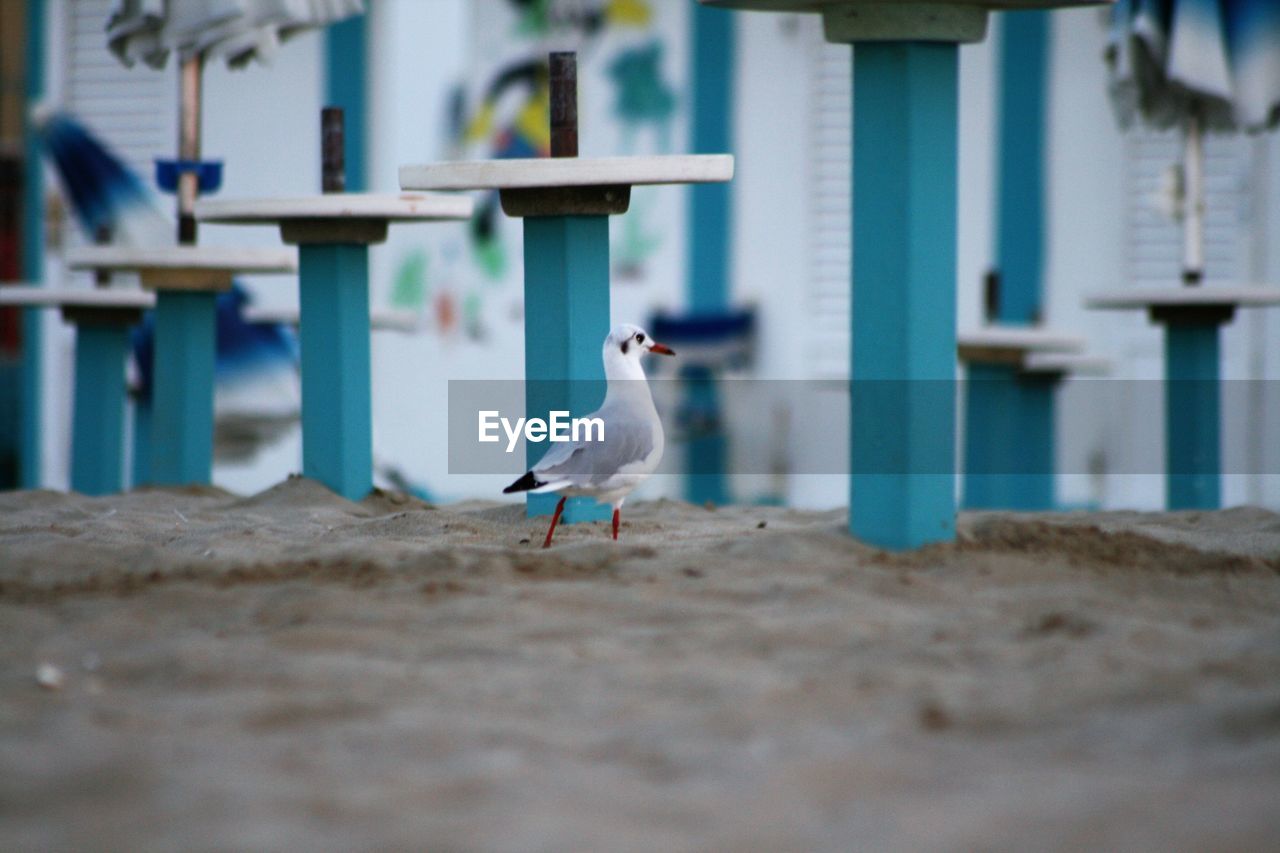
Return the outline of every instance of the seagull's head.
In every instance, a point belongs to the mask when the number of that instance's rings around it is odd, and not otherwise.
[[[604,348],[606,357],[615,354],[638,361],[642,356],[649,352],[666,355],[674,356],[675,352],[667,346],[655,341],[640,327],[629,324],[619,324],[613,328],[605,341]]]
[[[606,375],[609,379],[644,379],[644,372],[641,366],[641,358],[650,352],[668,355],[676,354],[670,348],[653,340],[643,329],[631,324],[619,324],[613,328],[603,344],[603,358]]]

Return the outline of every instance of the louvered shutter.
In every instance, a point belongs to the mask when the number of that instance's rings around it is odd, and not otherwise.
[[[807,55],[811,70],[807,191],[808,217],[808,287],[805,295],[807,368],[812,378],[847,378],[849,369],[850,323],[851,228],[852,58],[850,46],[825,42],[819,16],[802,16]]]
[[[113,0],[75,0],[68,4],[65,106],[149,185],[153,185],[154,159],[160,156],[170,156],[175,149],[177,81],[172,62],[163,71],[140,65],[127,69],[106,49],[105,26]]]

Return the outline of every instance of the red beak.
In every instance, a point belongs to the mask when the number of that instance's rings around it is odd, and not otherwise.
[[[663,344],[655,342],[650,345],[650,352],[665,355],[672,356],[676,355],[675,351]]]

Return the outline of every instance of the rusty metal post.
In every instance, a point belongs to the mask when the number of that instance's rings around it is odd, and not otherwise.
[[[552,157],[578,157],[577,74],[575,52],[552,52],[549,59],[550,77],[550,137]]]
[[[345,191],[345,153],[344,110],[339,107],[326,107],[322,109],[321,124],[322,146],[322,192],[327,193],[340,193]]]

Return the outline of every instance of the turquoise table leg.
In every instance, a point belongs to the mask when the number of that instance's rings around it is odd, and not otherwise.
[[[215,347],[215,293],[204,291],[176,291],[162,290],[157,292],[155,334],[151,482],[162,485],[209,484],[212,472]]]
[[[111,494],[122,490],[124,429],[126,396],[125,361],[128,348],[129,329],[127,325],[80,322],[76,337],[72,443],[71,485],[74,490],[89,495]]]
[[[708,368],[691,368],[683,371],[684,399],[682,405],[684,419],[688,421],[692,436],[687,444],[686,477],[685,497],[690,503],[723,505],[729,501],[725,474],[727,466],[728,444],[720,419],[719,383]]]
[[[605,388],[600,348],[610,329],[608,218],[604,216],[524,217],[526,411],[529,417],[545,417],[550,410],[570,411],[574,416],[586,415],[602,402]],[[611,511],[590,498],[574,498],[567,501],[562,523],[609,519]],[[528,516],[551,514],[559,498],[553,495],[528,495]],[[546,443],[528,443],[527,465],[534,465],[550,446]]]
[[[879,547],[902,549],[954,538],[955,443],[957,126],[957,48],[953,43],[861,43],[854,47],[853,250],[851,388],[851,467],[850,530],[854,536]]]
[[[1008,364],[969,364],[966,387],[965,430],[965,473],[963,483],[964,507],[976,509],[1048,510],[1054,506],[1054,423],[1053,397],[1058,379],[1051,375],[1029,375]]]
[[[21,314],[22,365],[21,369],[19,455],[19,486],[25,489],[35,489],[41,486],[41,435],[43,339],[41,309],[24,309]],[[23,109],[23,150],[29,155],[22,158],[21,270],[23,279],[30,284],[38,284],[44,280],[45,234],[45,169],[42,157],[38,155],[42,145],[30,109]],[[44,0],[27,0],[25,7],[24,95],[27,106],[37,104],[45,99],[47,61],[46,40],[51,4]]]
[[[998,183],[996,217],[996,248],[1000,285],[996,318],[1005,323],[1032,324],[1041,320],[1044,231],[1044,148],[1047,75],[1047,47],[1050,13],[1045,11],[1006,12],[998,16],[1002,34],[1000,42],[1000,111],[997,158]]]
[[[1215,510],[1220,507],[1220,448],[1219,327],[1213,323],[1173,323],[1166,325],[1166,443],[1167,505],[1170,510],[1197,509]]]
[[[367,246],[360,244],[304,244],[300,246],[300,339],[302,395],[303,473],[350,500],[360,500],[372,490],[371,361]]]
[[[135,398],[133,409],[133,450],[131,484],[134,488],[152,483],[151,465],[152,451],[152,405],[150,399]]]

